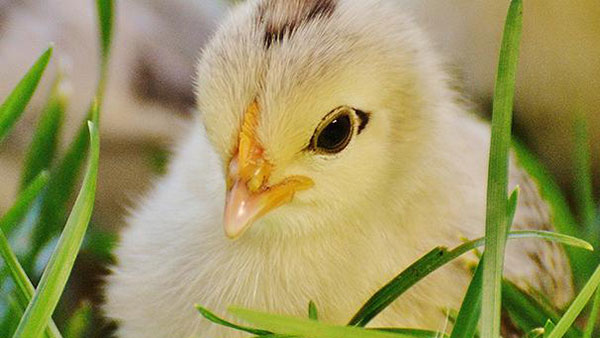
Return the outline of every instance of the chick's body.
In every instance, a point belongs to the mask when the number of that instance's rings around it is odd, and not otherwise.
[[[198,303],[223,315],[229,304],[304,317],[309,300],[316,301],[321,319],[344,324],[371,294],[430,249],[439,245],[456,246],[462,237],[473,238],[484,234],[485,206],[489,126],[471,117],[454,93],[425,37],[392,1],[314,0],[257,0],[244,3],[232,13],[203,53],[197,82],[200,117],[176,153],[168,175],[155,188],[130,219],[117,252],[118,263],[107,286],[107,314],[119,322],[121,337],[236,337],[242,334],[201,320],[193,305]],[[249,125],[260,150],[260,161],[269,162],[269,174],[261,176],[264,189],[249,194],[262,194],[300,175],[309,178],[313,184],[255,220],[235,241],[223,235],[223,212],[236,185],[231,183],[241,152],[245,125]],[[444,308],[458,308],[470,276],[463,262],[455,262],[424,279],[373,320],[371,324],[444,329]],[[531,285],[551,295],[558,305],[567,301],[571,294],[570,272],[558,246],[539,241],[521,241],[508,244],[506,274],[521,286]],[[361,121],[344,149],[335,153],[318,152],[311,146],[319,125],[331,111],[342,106],[352,107]],[[512,185],[520,184],[522,192],[513,228],[551,229],[548,209],[528,175],[513,160],[510,177]],[[249,106],[257,106],[258,122],[247,124],[247,115]]]

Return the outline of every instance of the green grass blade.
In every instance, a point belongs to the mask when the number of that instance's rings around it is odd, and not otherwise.
[[[518,199],[520,192],[520,188],[518,185],[511,194],[507,202],[506,219],[507,224],[506,225],[506,232],[505,237],[507,237],[509,233],[513,223],[517,208],[518,204]]]
[[[308,319],[291,317],[287,316],[270,314],[239,308],[231,307],[228,311],[241,319],[278,334],[283,334],[303,337],[320,338],[345,338],[349,337],[358,338],[415,338],[415,336],[401,333],[395,333],[372,330],[366,330],[361,328],[345,326],[337,326],[321,322]]]
[[[451,338],[472,338],[476,333],[481,311],[481,300],[483,269],[483,264],[484,258],[482,258],[479,263],[464,298],[460,309],[456,319],[455,324],[451,333]]]
[[[96,96],[100,105],[102,104],[106,85],[109,59],[113,32],[114,10],[114,0],[96,0],[97,11],[99,24],[101,55],[100,76]]]
[[[225,320],[217,316],[213,313],[207,309],[201,306],[197,305],[196,304],[196,308],[203,317],[212,322],[219,325],[235,329],[241,331],[261,336],[272,335],[273,333],[269,331],[257,329],[239,325]]]
[[[543,328],[538,328],[528,331],[524,337],[525,338],[538,338],[543,336],[545,331],[544,330]]]
[[[308,315],[309,319],[316,320],[318,320],[318,311],[316,305],[313,301],[310,301],[309,304],[308,311]]]
[[[419,281],[429,274],[458,256],[452,255],[453,251],[449,251],[443,247],[437,247],[426,254],[408,267],[373,295],[359,310],[347,324],[351,326],[355,326],[364,327],[376,316],[407,290]]]
[[[35,291],[34,287],[17,259],[16,255],[12,251],[9,243],[3,231],[0,228],[0,253],[5,263],[16,286],[16,297],[19,307],[19,313],[22,313],[22,309],[26,308],[33,296]],[[46,336],[52,338],[59,338],[61,336],[55,324],[50,320],[48,327],[46,329]]]
[[[597,289],[595,295],[594,300],[592,304],[592,309],[589,315],[584,332],[583,338],[592,338],[594,331],[595,325],[598,320],[598,317],[600,313],[600,289]]]
[[[556,325],[552,331],[548,336],[548,338],[562,338],[568,330],[573,324],[600,284],[600,267],[599,265],[588,281]]]
[[[0,253],[13,279],[18,291],[17,296],[23,306],[26,307],[32,295],[34,289],[13,252],[11,248],[8,240],[4,231],[10,225],[17,221],[20,217],[26,213],[35,198],[44,186],[48,179],[47,173],[42,173],[34,181],[19,197],[14,205],[7,214],[0,219]]]
[[[43,197],[40,214],[38,222],[33,230],[33,240],[31,249],[27,258],[24,263],[27,270],[30,270],[39,252],[49,240],[58,234],[67,217],[68,204],[74,194],[77,182],[86,157],[87,151],[89,144],[89,134],[87,120],[81,126],[75,138],[69,146],[65,155],[53,169],[51,173],[47,188]],[[87,115],[88,119],[92,117],[91,108]]]
[[[551,321],[553,320],[547,320],[547,321],[544,327],[544,333],[543,337],[545,338],[549,337],[550,333],[554,330],[555,326],[555,324]]]
[[[501,322],[501,286],[507,227],[506,214],[508,179],[508,164],[510,145],[513,102],[521,32],[522,28],[522,0],[513,0],[510,5],[505,25],[499,60],[493,104],[492,131],[489,164],[487,191],[486,224],[486,245],[485,254],[486,258],[483,269],[482,310],[481,319],[482,323],[481,334],[485,337],[499,337]]]
[[[84,302],[69,319],[65,335],[66,338],[85,338],[88,327],[91,322],[92,318],[92,305],[88,302]]]
[[[21,189],[27,187],[36,176],[43,170],[50,169],[51,165],[56,153],[60,131],[64,117],[65,107],[66,109],[67,96],[64,89],[63,78],[59,73],[54,84],[47,104],[39,118],[38,124],[32,141],[25,157],[25,164],[22,172],[21,185]]]
[[[503,289],[502,295],[503,297],[503,308],[508,314],[514,324],[524,332],[527,332],[544,326],[548,319],[558,323],[560,316],[555,309],[550,307],[534,298],[532,295],[523,291],[510,281],[504,280],[502,285]],[[582,335],[577,328],[572,328],[567,332],[566,336],[572,338],[578,338]]]
[[[93,122],[89,122],[90,134],[90,152],[88,168],[78,197],[57,245],[43,274],[39,285],[33,298],[20,322],[14,337],[19,338],[38,338],[51,317],[63,291],[73,266],[91,217],[95,195],[99,156],[99,136],[97,127]]]
[[[111,0],[97,0],[96,3],[99,23],[100,37],[101,54],[104,59],[108,59],[110,52],[110,47],[112,39],[112,35],[114,15],[114,2]]]
[[[5,239],[15,228],[28,211],[36,198],[44,187],[48,180],[48,176],[47,172],[42,172],[25,190],[21,192],[16,202],[6,213],[0,220],[0,231]],[[10,276],[17,277],[20,269],[22,269],[11,250],[7,239],[2,244],[2,256],[6,263],[0,270],[0,287],[5,285],[5,279]],[[0,324],[0,332],[12,332],[18,324],[18,319],[13,327],[11,318],[18,318],[17,313],[20,317],[29,301],[27,297],[26,290],[20,289],[17,295],[22,302],[18,312],[11,309],[7,316]],[[19,284],[23,285],[30,281],[28,278],[17,280],[15,278],[15,285],[19,286]],[[9,271],[12,265],[13,270]],[[16,301],[12,296],[12,300]]]
[[[354,326],[364,326],[407,290],[419,281],[434,271],[465,253],[479,247],[484,245],[486,239],[481,238],[467,242],[457,247],[450,251],[446,248],[442,247],[435,248],[423,256],[408,267],[379,290],[369,299],[353,317],[348,324]],[[573,243],[584,246],[589,247],[589,244],[584,241],[577,240],[569,236],[543,231],[514,231],[509,233],[508,238],[538,238],[557,242],[569,245]]]
[[[48,63],[52,54],[52,47],[50,47],[42,54],[24,76],[5,100],[0,107],[0,142],[2,141],[19,118],[33,95]]]
[[[41,172],[32,182],[20,195],[13,207],[0,219],[0,253],[10,274],[16,287],[16,299],[19,305],[19,309],[25,309],[33,296],[35,289],[11,248],[8,240],[4,231],[6,229],[11,231],[27,211],[37,196],[38,196],[48,180],[48,176],[47,172]],[[52,321],[46,331],[47,336],[53,338],[60,337],[60,333]],[[0,278],[0,285],[4,283],[4,278]]]
[[[15,228],[27,213],[32,203],[39,195],[49,180],[49,176],[47,172],[43,171],[36,177],[28,187],[21,192],[16,202],[5,214],[0,221],[0,229],[8,236],[12,233]]]
[[[451,334],[451,338],[470,338],[476,335],[481,312],[483,273],[483,256],[479,263],[462,303]],[[509,199],[507,207],[507,231],[510,230],[518,204],[519,188],[517,187],[512,193]]]
[[[4,318],[0,323],[0,332],[10,335],[15,331],[20,317],[24,311],[24,307],[21,307],[15,297],[7,294],[4,297],[7,304],[7,311]]]
[[[114,259],[113,253],[119,237],[113,232],[99,229],[96,227],[91,227],[88,231],[81,250],[83,250],[93,256],[95,259],[104,264],[114,264]]]
[[[594,251],[594,247],[590,243],[578,238],[554,232],[537,230],[521,230],[517,231],[511,232],[511,238],[530,238],[534,237],[537,238],[544,239],[556,242],[575,248],[583,249],[589,251]]]
[[[424,330],[418,329],[396,328],[367,328],[367,330],[374,330],[386,332],[397,333],[417,338],[446,338],[449,336],[444,333],[435,331]]]

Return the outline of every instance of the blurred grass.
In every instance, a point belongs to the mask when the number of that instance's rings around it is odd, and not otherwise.
[[[50,47],[42,54],[9,95],[0,107],[0,143],[12,128],[23,112],[32,97],[52,54],[52,47]]]
[[[20,219],[26,216],[29,221],[34,223],[32,240],[23,260],[26,268],[22,268],[7,239],[2,231],[0,241],[3,256],[16,286],[15,293],[17,301],[8,312],[8,317],[2,318],[2,335],[10,335],[15,316],[21,317],[19,324],[15,329],[14,337],[40,337],[49,323],[49,329],[45,335],[51,337],[60,337],[60,333],[52,322],[51,317],[63,292],[81,246],[90,220],[94,202],[99,158],[99,136],[97,127],[99,122],[99,99],[92,106],[78,134],[69,147],[65,156],[53,167],[57,156],[56,149],[66,103],[66,98],[62,89],[62,75],[58,75],[48,102],[40,116],[33,140],[27,153],[21,183],[23,191],[18,202],[2,219],[0,230],[12,231],[18,227]],[[34,91],[50,58],[51,52],[50,48],[38,60],[1,107],[0,128],[4,137],[18,119]],[[58,233],[66,217],[68,205],[89,146],[91,150],[85,179],[77,199],[39,284],[36,290],[25,273],[35,275],[33,267],[41,250]],[[114,5],[112,1],[97,0],[101,32],[101,48],[102,54],[99,80],[96,96],[102,99],[106,80],[111,37]],[[77,331],[77,325],[68,326],[70,334]],[[72,320],[77,324],[77,316]],[[23,316],[18,314],[24,310]]]
[[[89,121],[91,151],[86,175],[78,197],[54,252],[46,268],[32,300],[29,304],[14,335],[15,338],[35,338],[41,335],[57,305],[65,287],[81,245],[91,217],[95,196],[99,157],[99,135],[96,123]],[[97,104],[93,111],[93,121],[98,121]]]
[[[47,105],[43,110],[39,118],[38,124],[28,151],[27,151],[22,172],[21,189],[27,187],[36,176],[42,171],[51,168],[52,162],[56,155],[60,132],[64,117],[67,101],[67,95],[65,92],[63,81],[63,75],[59,74],[55,79]]]
[[[12,310],[22,315],[32,298],[35,292],[34,287],[20,264],[17,258],[10,248],[10,244],[3,231],[3,225],[7,224],[6,216],[0,219],[0,252],[16,286],[16,305]],[[32,201],[31,195],[37,195],[47,181],[47,173],[42,173],[34,181],[31,186],[27,188],[25,193],[17,201],[13,208],[22,209],[27,208]],[[61,336],[58,330],[54,323],[50,321],[48,329],[47,336],[51,338],[56,338]]]

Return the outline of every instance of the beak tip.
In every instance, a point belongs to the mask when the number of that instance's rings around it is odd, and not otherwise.
[[[224,230],[226,237],[233,240],[239,238],[251,225],[253,221],[249,218],[242,218],[232,217],[231,212],[226,212],[223,222],[224,226]]]
[[[230,232],[225,231],[225,233],[226,237],[230,240],[236,240],[239,236],[238,234],[228,233]]]
[[[228,239],[234,240],[240,237],[246,230],[246,229],[250,227],[249,223],[242,226],[227,226],[227,222],[225,228],[225,234]]]

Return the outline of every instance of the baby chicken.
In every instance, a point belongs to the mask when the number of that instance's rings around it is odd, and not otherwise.
[[[230,304],[267,311],[303,316],[309,300],[317,302],[322,320],[344,324],[371,294],[424,253],[438,245],[456,246],[462,237],[483,236],[484,228],[489,126],[470,115],[443,70],[427,39],[393,0],[249,0],[233,11],[204,51],[198,68],[197,89],[199,117],[177,151],[169,172],[143,202],[130,219],[116,254],[118,261],[108,282],[105,308],[108,316],[120,322],[120,337],[237,337],[241,334],[202,320],[192,305],[201,304],[223,315]],[[442,329],[445,322],[444,309],[458,307],[471,276],[462,262],[455,262],[423,280],[376,317],[372,324]],[[506,274],[520,286],[532,286],[548,294],[557,305],[568,301],[572,291],[569,268],[559,246],[539,241],[518,241],[508,245]],[[549,210],[530,177],[513,160],[510,171],[511,183],[522,187],[514,228],[551,229]]]

